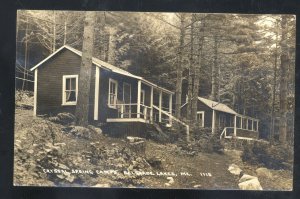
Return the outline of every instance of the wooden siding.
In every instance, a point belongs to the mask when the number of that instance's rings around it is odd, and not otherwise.
[[[75,114],[76,105],[62,105],[63,75],[79,75],[81,62],[81,57],[68,49],[64,49],[41,65],[38,69],[37,103],[37,115],[45,115],[52,116],[62,112],[68,112]],[[98,107],[98,120],[94,121],[95,84],[96,66],[93,64],[92,71],[89,100],[89,121],[94,124],[101,123],[106,123],[107,118],[118,118],[118,110],[115,108],[108,107],[109,78],[113,79],[118,82],[118,93],[117,98],[119,103],[123,103],[123,83],[127,83],[131,85],[131,104],[137,104],[137,92],[138,80],[134,78],[115,73],[102,68],[99,69],[100,73]],[[151,87],[148,85],[142,83],[142,89],[145,90],[145,105],[150,107]],[[164,95],[163,101],[169,102],[169,95]],[[132,113],[137,113],[136,105],[132,107]],[[136,118],[136,115],[132,116]],[[116,124],[120,126],[120,123]]]
[[[205,104],[199,100],[198,99],[197,107],[197,111],[204,111],[204,127],[209,128],[213,127],[212,126],[212,120],[213,110]],[[234,115],[222,112],[216,111],[215,112],[216,115],[215,126],[216,124],[215,128],[219,128],[219,115],[224,115],[226,119],[226,124],[224,124],[228,127],[230,127],[230,121],[231,119],[233,123],[234,121]],[[186,105],[181,109],[182,113],[182,116],[186,118],[187,110],[187,105]]]
[[[147,128],[146,127],[147,124],[146,123],[138,122],[124,122],[120,123],[108,123],[104,126],[102,127],[103,131],[113,137],[121,137],[126,138],[124,137],[131,136],[146,137],[147,133],[146,132]]]
[[[68,50],[63,50],[46,62],[38,69],[37,100],[37,115],[47,115],[51,116],[61,112],[69,112],[75,114],[76,105],[62,105],[63,79],[63,75],[79,75],[81,62],[81,57]],[[91,84],[90,86],[91,88],[89,104],[89,120],[92,120],[94,111],[93,109],[94,105],[94,98],[95,76],[96,66],[92,66]]]
[[[214,111],[202,102],[198,100],[197,107],[197,111],[204,111],[204,127],[206,127],[211,128],[212,126],[212,112]]]

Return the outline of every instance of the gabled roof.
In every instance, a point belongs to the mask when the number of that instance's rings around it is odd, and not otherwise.
[[[200,97],[198,97],[198,101],[199,100],[212,109],[215,110],[222,112],[224,112],[236,115],[238,114],[232,109],[227,106],[227,105],[217,102],[204,98]]]
[[[162,90],[170,94],[174,94],[175,93],[164,88],[160,87],[153,83],[139,76],[137,76],[123,69],[119,68],[101,60],[94,57],[92,59],[92,63],[101,68],[126,76],[141,80],[145,83],[149,85]],[[36,65],[30,69],[32,71],[36,69],[59,52],[64,49],[67,49],[80,56],[82,56],[82,52],[78,50],[67,45],[65,45],[63,46],[47,57]]]

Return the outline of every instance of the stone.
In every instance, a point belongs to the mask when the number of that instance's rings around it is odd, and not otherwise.
[[[72,126],[72,130],[71,128],[70,133],[77,137],[83,138],[87,139],[90,138],[90,130],[87,128],[80,126]]]
[[[129,142],[131,143],[135,142],[144,141],[144,138],[129,136],[126,137]]]
[[[88,125],[88,128],[94,132],[99,135],[102,135],[102,129],[94,126],[92,125]]]
[[[101,184],[97,184],[92,187],[111,187],[108,183],[105,183]]]
[[[170,181],[167,183],[173,184],[174,182],[174,181],[173,177],[167,177],[167,181],[168,180]]]
[[[174,182],[174,181],[173,177],[167,177],[168,178],[166,179],[170,181],[164,184],[167,186],[171,186]]]
[[[135,152],[139,154],[145,154],[146,146],[146,142],[144,141],[140,141],[136,142],[130,143],[131,149]]]
[[[263,167],[261,168],[256,169],[256,174],[257,172],[258,177],[267,178],[271,178],[269,179],[273,178],[273,176],[269,169]]]
[[[228,169],[228,171],[234,175],[241,175],[239,174],[243,171],[235,164],[231,164]]]
[[[148,159],[147,158],[147,162],[151,165],[150,166],[156,169],[160,169],[162,166],[162,162],[160,158],[158,157],[152,157]]]
[[[257,179],[257,177],[246,174],[245,174],[239,179],[239,183],[240,183],[254,179]]]
[[[195,188],[201,188],[203,186],[199,184],[192,186]]]
[[[263,189],[260,184],[260,183],[257,178],[253,178],[253,179],[242,182],[238,184],[239,188],[242,190],[263,190]]]
[[[74,123],[76,119],[75,116],[70,113],[58,113],[56,117],[50,117],[49,120],[53,122],[59,123],[65,125],[65,124],[69,124]]]

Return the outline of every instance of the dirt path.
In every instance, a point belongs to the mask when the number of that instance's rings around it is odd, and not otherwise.
[[[174,179],[174,183],[171,188],[189,188],[212,189],[238,189],[237,184],[238,179],[227,171],[228,167],[231,163],[231,159],[228,155],[224,154],[220,155],[215,153],[207,154],[209,153],[199,153],[193,156],[189,156],[182,154],[176,150],[176,146],[169,144],[165,146],[150,141],[147,144],[147,156],[150,157],[154,155],[162,160],[162,165],[163,171],[167,171],[174,172],[178,174]],[[164,184],[169,181],[165,178],[157,177],[157,182],[152,185],[159,187],[168,187]],[[185,172],[191,175],[190,176],[184,175],[180,175],[181,172]]]

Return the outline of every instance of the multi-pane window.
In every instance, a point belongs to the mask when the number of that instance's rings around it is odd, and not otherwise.
[[[141,90],[141,95],[140,102],[143,106],[144,105],[145,99],[145,90]]]
[[[226,116],[224,114],[220,114],[219,117],[219,126],[220,128],[224,128],[226,125]]]
[[[116,108],[117,96],[118,82],[116,80],[110,79],[109,80],[109,91],[108,102],[108,106],[113,107],[111,108]]]
[[[64,76],[63,77],[63,105],[76,105],[77,100],[78,86],[78,75],[66,75]]]

